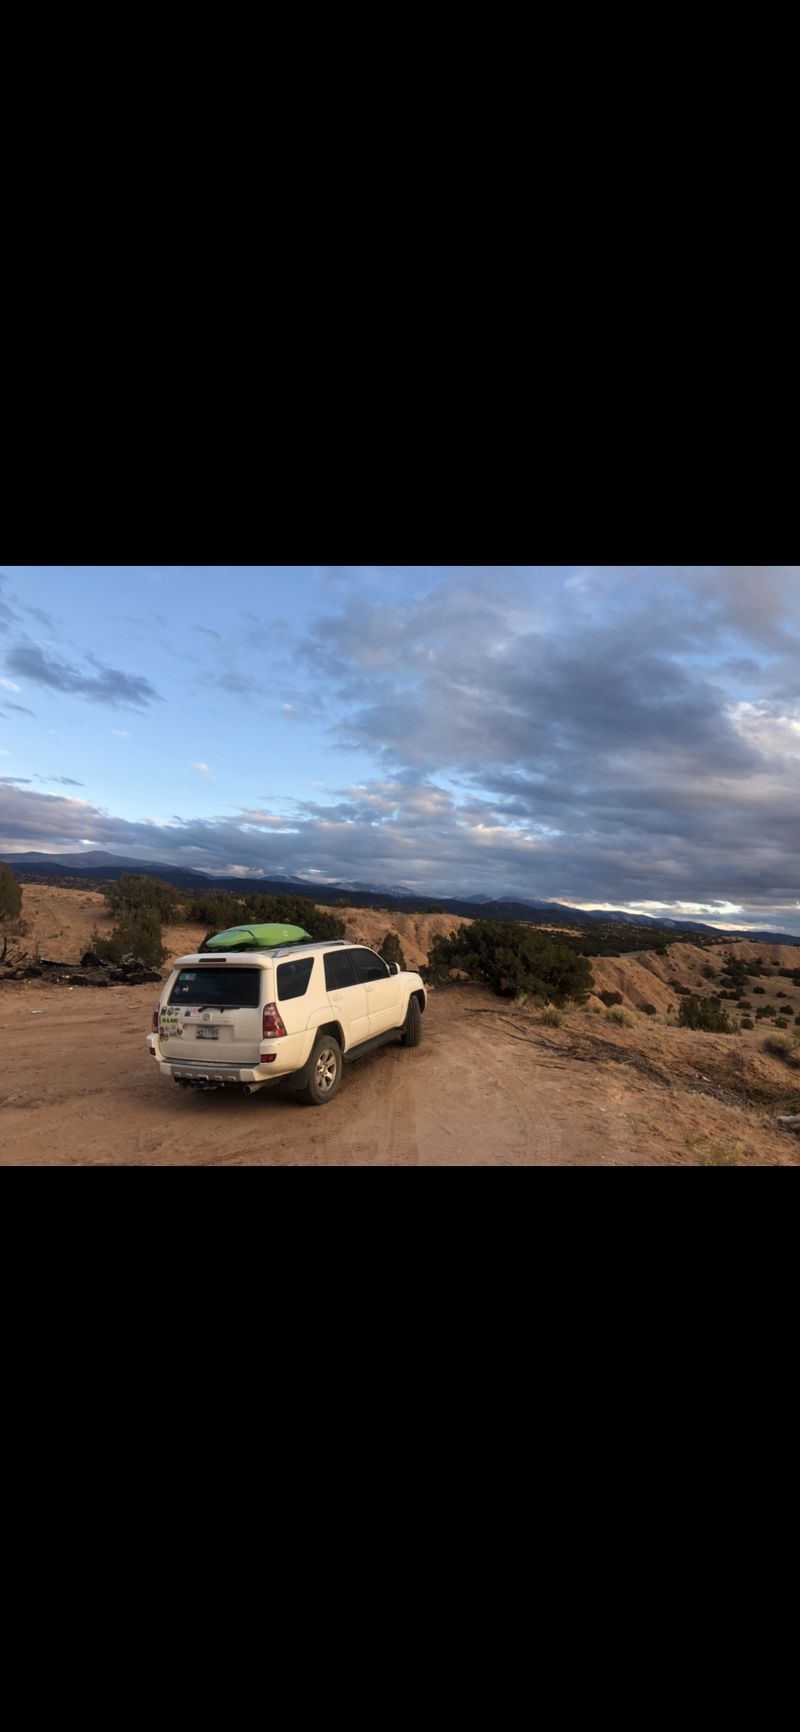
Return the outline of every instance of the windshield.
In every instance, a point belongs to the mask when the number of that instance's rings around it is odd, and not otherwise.
[[[205,966],[197,969],[181,969],[168,1001],[171,1005],[216,1007],[257,1008],[260,1001],[260,978],[263,971],[256,967],[246,968]]]

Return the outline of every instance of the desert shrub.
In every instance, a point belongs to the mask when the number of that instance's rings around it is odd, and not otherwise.
[[[714,999],[691,996],[682,999],[679,1020],[680,1026],[705,1032],[726,1033],[734,1033],[735,1029],[726,1012]]]
[[[744,1012],[749,1012],[752,1008],[750,1002],[744,998],[739,999],[739,1009]]]
[[[756,1025],[751,1017],[743,1017],[740,1025],[742,1029],[752,1030]]]
[[[765,987],[757,985],[752,988],[754,995],[765,995]]]
[[[685,1136],[686,1146],[696,1155],[698,1166],[738,1166],[754,1158],[755,1150],[741,1139],[723,1141],[704,1135]]]
[[[407,966],[398,934],[393,931],[388,931],[385,936],[379,954],[388,964],[398,963],[401,969],[405,971]]]
[[[800,1014],[799,1014],[795,1016],[795,1024],[800,1026]]]
[[[187,922],[201,924],[210,929],[212,933],[219,932],[237,924],[243,923],[243,905],[241,899],[232,892],[216,890],[201,890],[191,894],[184,906],[184,917]]]
[[[20,913],[22,904],[22,892],[21,887],[12,869],[6,865],[0,862],[0,921],[16,919]]]
[[[345,922],[336,915],[320,909],[311,899],[289,895],[272,896],[256,894],[246,898],[238,923],[281,923],[297,925],[308,931],[314,939],[325,940],[344,938],[346,930]]]
[[[109,883],[104,890],[106,905],[111,916],[124,921],[138,918],[139,914],[155,912],[160,922],[172,920],[181,901],[180,893],[174,886],[144,875],[122,874],[118,880]]]
[[[797,1042],[789,1035],[779,1033],[768,1035],[763,1042],[763,1050],[783,1060],[794,1068],[800,1067],[800,1053]]]
[[[657,1015],[657,1007],[650,1003],[645,1003],[640,1008],[643,1014],[650,1016]]]
[[[605,990],[597,995],[605,1006],[609,1008],[617,1004],[622,1004],[623,1000],[622,992]]]
[[[458,970],[469,979],[503,996],[513,996],[523,990],[560,1005],[570,998],[583,1003],[594,983],[588,961],[569,947],[544,934],[519,925],[479,920],[468,927],[462,926],[448,938],[441,936],[434,938],[425,975],[436,984],[447,985],[451,978],[450,970]]]
[[[789,1026],[788,1021],[784,1018],[776,1018],[774,1021],[773,1026],[780,1029],[784,1029]]]
[[[717,978],[717,970],[710,965],[705,965],[702,971],[704,978],[709,981],[713,980]]]
[[[547,1006],[541,1011],[540,1022],[542,1025],[552,1027],[560,1027],[564,1021],[560,1010],[553,1006]]]
[[[130,957],[140,961],[150,968],[157,968],[165,960],[167,953],[162,943],[161,924],[156,911],[152,909],[144,909],[137,916],[120,920],[108,936],[104,937],[94,932],[91,939],[91,949],[103,960],[118,964]]]
[[[605,1013],[607,1019],[619,1026],[631,1027],[635,1025],[636,1018],[632,1011],[620,1004],[615,1004],[608,1008]]]
[[[430,905],[425,912],[429,915],[435,915],[444,914],[446,911],[443,905]]]

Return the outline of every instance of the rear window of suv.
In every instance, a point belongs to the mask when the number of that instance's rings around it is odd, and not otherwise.
[[[195,1007],[257,1008],[260,1001],[260,986],[262,970],[256,967],[246,968],[204,966],[203,968],[181,970],[170,995],[169,1003]]]
[[[277,968],[277,984],[278,1000],[282,1002],[303,996],[307,990],[313,966],[314,958],[308,957],[279,964]]]

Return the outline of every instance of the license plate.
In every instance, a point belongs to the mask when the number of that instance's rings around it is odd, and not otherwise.
[[[206,1039],[207,1040],[218,1040],[219,1036],[219,1029],[216,1027],[209,1027],[207,1028],[198,1028],[196,1031],[196,1036],[198,1040]]]

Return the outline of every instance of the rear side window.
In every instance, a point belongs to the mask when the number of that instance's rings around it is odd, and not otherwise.
[[[283,1002],[303,996],[307,990],[313,967],[314,957],[308,957],[279,964],[277,968],[277,980],[278,1000]]]
[[[201,968],[181,970],[170,995],[169,1004],[196,1007],[257,1008],[260,1000],[261,968],[212,967],[207,965]]]
[[[356,977],[359,982],[368,982],[386,978],[389,973],[388,965],[374,953],[366,949],[357,949],[348,953],[352,959]]]
[[[350,958],[351,952],[337,951],[324,955],[326,990],[341,990],[356,984],[355,976]]]

